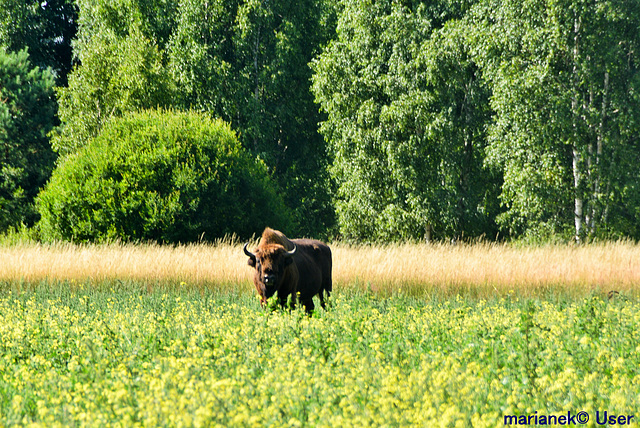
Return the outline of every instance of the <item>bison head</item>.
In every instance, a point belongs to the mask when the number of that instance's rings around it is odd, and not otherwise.
[[[254,282],[260,294],[263,298],[263,301],[272,296],[280,289],[286,274],[286,269],[293,261],[293,256],[298,248],[294,247],[291,251],[287,251],[282,245],[274,244],[259,246],[255,254],[250,252],[245,243],[244,252],[249,258],[248,265],[254,268],[256,272]]]

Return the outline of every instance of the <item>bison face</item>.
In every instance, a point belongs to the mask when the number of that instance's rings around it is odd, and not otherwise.
[[[282,284],[286,274],[286,268],[293,262],[293,258],[296,248],[288,252],[280,245],[268,245],[258,248],[255,255],[247,250],[247,244],[244,249],[245,254],[249,257],[248,264],[255,269],[255,276],[254,283],[264,301],[275,294]]]

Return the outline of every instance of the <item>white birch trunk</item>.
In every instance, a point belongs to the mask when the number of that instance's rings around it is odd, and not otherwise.
[[[583,208],[583,200],[579,192],[581,182],[580,171],[580,154],[575,144],[572,149],[572,160],[574,180],[574,189],[575,193],[574,202],[574,212],[575,234],[575,238],[576,242],[580,242],[580,238],[582,230]]]
[[[578,70],[577,66],[579,57],[579,35],[581,24],[579,16],[576,14],[574,21],[573,78],[573,92],[572,107],[574,134],[574,140],[572,143],[572,162],[574,182],[574,212],[575,238],[576,242],[580,242],[581,238],[583,217],[583,199],[581,193],[581,176],[580,169],[581,165],[580,152],[577,145],[579,140],[578,123],[579,118],[578,105],[578,97],[579,83]]]

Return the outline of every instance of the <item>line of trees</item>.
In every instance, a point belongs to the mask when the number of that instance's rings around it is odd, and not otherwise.
[[[230,123],[245,151],[263,163],[288,211],[287,229],[291,235],[335,236],[361,241],[469,238],[473,237],[578,240],[640,236],[640,3],[608,0],[443,0],[433,1],[353,0],[114,0],[95,2],[90,0],[0,1],[0,228],[36,223],[37,215],[33,200],[57,163],[82,152],[111,121],[141,110],[164,109],[200,112]],[[40,95],[26,95],[27,75],[34,82],[28,86]]]

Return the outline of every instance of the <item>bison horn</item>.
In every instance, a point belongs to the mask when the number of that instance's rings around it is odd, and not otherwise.
[[[295,244],[293,244],[294,246],[292,250],[288,251],[287,252],[287,256],[292,256],[296,253],[297,247]]]
[[[256,256],[247,249],[248,244],[247,242],[244,246],[243,250],[245,254],[249,257],[253,259],[255,259]]]

